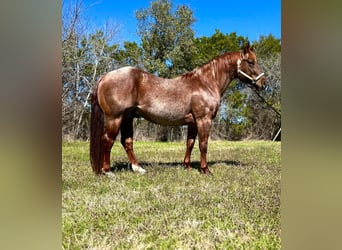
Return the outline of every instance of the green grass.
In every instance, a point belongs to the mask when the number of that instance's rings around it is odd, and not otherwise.
[[[214,176],[201,175],[196,169],[186,172],[181,164],[185,153],[185,143],[134,142],[135,152],[147,172],[144,176],[127,170],[127,157],[120,144],[116,143],[112,151],[112,166],[121,170],[115,171],[113,177],[95,176],[92,172],[89,161],[89,144],[85,142],[64,143],[62,147],[63,158],[62,171],[62,225],[63,249],[280,249],[280,196],[281,144],[277,142],[254,141],[245,142],[210,141],[208,152],[209,167]],[[192,156],[195,168],[199,166],[199,155],[198,144],[196,144]]]

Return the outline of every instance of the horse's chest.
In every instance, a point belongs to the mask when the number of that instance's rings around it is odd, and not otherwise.
[[[207,116],[211,117],[211,118],[215,116],[218,109],[219,103],[219,98],[215,98],[214,96],[210,95],[197,95],[192,98],[191,105],[191,109],[196,118],[206,117]]]

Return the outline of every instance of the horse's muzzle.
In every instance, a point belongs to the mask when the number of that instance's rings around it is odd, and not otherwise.
[[[266,87],[267,89],[266,81],[266,77],[264,76],[260,77],[254,84],[257,88],[259,90],[265,90]]]

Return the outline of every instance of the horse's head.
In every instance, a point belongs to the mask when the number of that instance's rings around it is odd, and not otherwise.
[[[265,89],[266,87],[266,78],[260,66],[258,65],[256,56],[254,52],[253,51],[253,46],[251,46],[248,42],[247,44],[242,51],[240,55],[240,57],[237,62],[237,66],[238,78],[242,81],[257,88],[258,90]]]

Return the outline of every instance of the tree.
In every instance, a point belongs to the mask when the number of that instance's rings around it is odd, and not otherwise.
[[[63,135],[74,135],[76,129],[75,124],[78,117],[78,111],[74,104],[78,99],[80,89],[79,88],[79,83],[80,79],[78,59],[79,54],[78,51],[79,33],[81,33],[82,28],[81,21],[82,7],[83,9],[82,1],[63,1],[62,24],[62,100],[62,131]]]
[[[280,39],[276,38],[271,34],[267,35],[269,36],[260,36],[259,41],[254,42],[253,44],[256,48],[256,52],[258,56],[258,58],[266,59],[266,58],[279,53],[281,52],[281,46]]]
[[[88,136],[88,126],[89,108],[88,99],[99,75],[109,71],[117,66],[113,56],[119,45],[113,44],[113,40],[118,32],[120,26],[114,22],[108,21],[105,23],[103,29],[99,29],[91,33],[84,28],[82,14],[83,6],[82,1],[68,1],[68,5],[63,1],[63,11],[62,44],[62,105],[62,129],[63,135],[67,135],[72,139],[86,139]]]
[[[203,36],[205,37],[195,38],[195,42],[198,52],[196,58],[196,62],[200,64],[204,64],[213,58],[227,52],[230,52],[238,50],[247,42],[247,38],[237,35],[235,31],[229,34],[223,34],[220,30],[216,29],[214,34],[209,37]]]
[[[194,33],[191,27],[195,20],[193,16],[192,10],[185,6],[178,6],[174,12],[172,2],[165,0],[158,0],[153,2],[149,8],[136,11],[135,15],[138,21],[138,33],[141,38],[143,51],[144,63],[144,67],[148,72],[156,74],[162,77],[170,78],[180,74],[184,73],[193,69],[194,64],[192,60],[193,56],[196,52],[196,48],[194,44]]]
[[[142,48],[135,42],[124,41],[124,48],[120,48],[114,56],[114,57],[118,63],[122,66],[133,66],[143,68],[143,60],[144,62]]]

